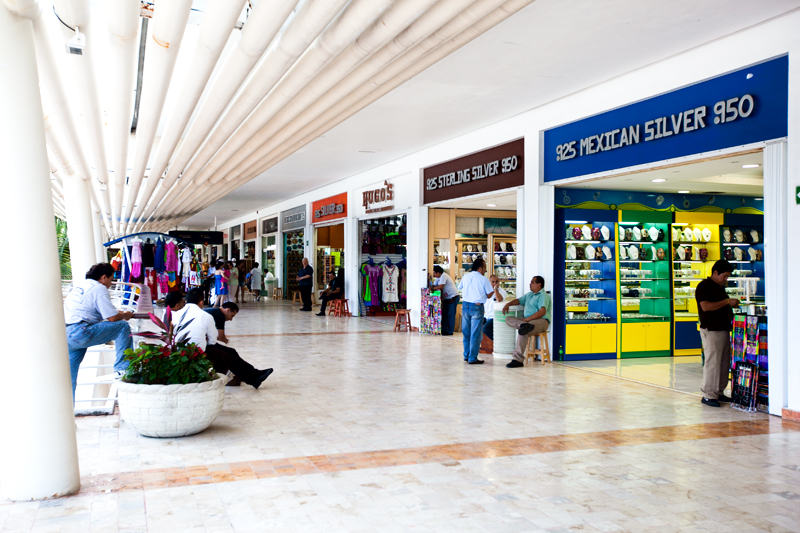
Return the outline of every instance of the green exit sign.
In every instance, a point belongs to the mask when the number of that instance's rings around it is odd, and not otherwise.
[[[800,186],[797,186],[796,189],[796,204],[800,204]]]

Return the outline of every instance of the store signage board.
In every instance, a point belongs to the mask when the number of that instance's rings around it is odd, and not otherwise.
[[[394,210],[395,191],[394,193],[394,184],[386,179],[382,184],[374,188],[367,189],[361,191],[361,196],[362,206],[365,210],[366,215],[367,214]]]
[[[543,139],[542,174],[544,183],[660,161],[783,137],[788,134],[788,56],[783,56],[677,90],[542,132]]]
[[[422,181],[423,195],[423,203],[426,204],[505,189],[524,185],[524,138],[514,141],[433,166],[424,169]]]
[[[314,224],[347,217],[347,193],[341,193],[341,194],[317,201],[312,203],[312,222]]]
[[[244,240],[251,240],[257,238],[257,221],[253,220],[244,224]]]
[[[183,240],[191,244],[206,244],[210,245],[223,244],[224,238],[227,238],[227,234],[223,234],[223,232],[207,231],[186,231],[174,230],[169,232],[170,235]]]
[[[262,221],[262,234],[267,234],[276,233],[278,230],[278,217],[274,217],[272,218],[266,219]]]
[[[306,207],[304,204],[281,213],[283,231],[298,229],[306,227]]]

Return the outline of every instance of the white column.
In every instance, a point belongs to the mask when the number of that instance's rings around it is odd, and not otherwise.
[[[519,298],[526,292],[527,282],[524,259],[526,247],[525,244],[525,237],[527,234],[526,222],[525,197],[526,194],[525,187],[520,187],[517,191],[516,213],[517,235],[515,249],[517,253],[517,259],[518,263],[516,281],[516,295],[513,296]],[[533,212],[531,216],[537,216]]]
[[[75,493],[80,487],[80,481],[66,337],[62,307],[60,278],[43,120],[31,21],[16,17],[0,5],[0,80],[0,104],[5,123],[15,126],[0,128],[0,159],[4,165],[8,181],[13,181],[13,188],[0,197],[1,224],[4,242],[19,242],[9,234],[12,227],[24,228],[26,242],[38,243],[37,260],[29,263],[26,274],[37,283],[7,283],[4,295],[9,302],[35,302],[36,318],[14,319],[5,314],[0,333],[6,342],[0,358],[5,368],[14,368],[14,376],[26,376],[36,379],[7,379],[0,389],[0,428],[0,446],[4,456],[0,463],[0,484],[4,496],[13,500],[44,499]]]
[[[94,212],[90,199],[89,182],[76,174],[64,177],[64,186],[68,233],[72,271],[72,278],[74,282],[85,280],[85,274],[92,265],[96,263],[95,237],[92,220]]]
[[[789,358],[788,325],[789,301],[788,297],[789,279],[788,273],[789,265],[788,233],[790,229],[788,222],[788,203],[795,192],[788,194],[788,153],[786,141],[768,142],[763,154],[764,186],[764,251],[766,302],[768,310],[769,346],[769,412],[780,416],[783,408],[788,405],[788,362]]]
[[[107,255],[103,243],[105,242],[101,222],[101,212],[94,210],[92,212],[92,218],[95,252],[95,260],[97,263],[108,262]]]

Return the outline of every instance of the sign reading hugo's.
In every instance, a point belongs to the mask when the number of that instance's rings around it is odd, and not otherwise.
[[[545,149],[542,158],[544,182],[548,182],[762,141],[786,136],[788,131],[788,57],[784,56],[681,89],[543,132]]]
[[[423,204],[499,190],[524,184],[524,138],[454,160],[426,168],[423,172]]]
[[[317,223],[335,219],[344,218],[347,216],[347,193],[341,193],[341,194],[321,200],[312,203],[313,215],[312,223]]]
[[[302,205],[283,212],[281,213],[282,223],[282,230],[285,231],[302,228],[306,226],[306,206]]]
[[[362,191],[362,205],[365,209],[365,213],[372,213],[392,210],[394,207],[394,185],[387,180],[385,180],[382,187]]]

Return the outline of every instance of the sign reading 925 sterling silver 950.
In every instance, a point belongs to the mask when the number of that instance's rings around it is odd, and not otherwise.
[[[479,194],[524,185],[524,138],[514,141],[427,168],[423,172],[423,200],[424,204]]]
[[[541,157],[544,183],[582,176],[785,137],[788,132],[788,56],[778,58],[748,67],[657,96],[551,129],[542,132],[544,150]]]

